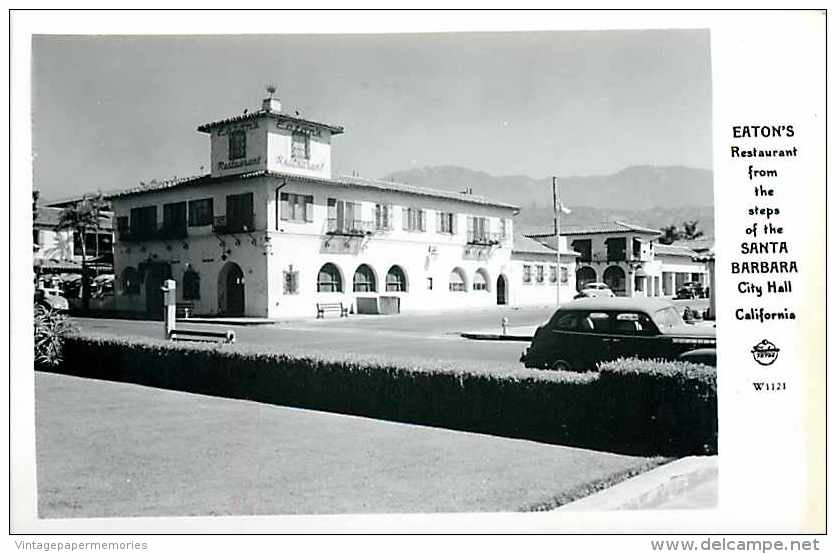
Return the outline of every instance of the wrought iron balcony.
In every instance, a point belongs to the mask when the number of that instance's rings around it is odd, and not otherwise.
[[[254,231],[255,227],[252,220],[230,220],[225,216],[215,216],[213,220],[213,232],[217,234],[223,234],[246,233]]]
[[[372,221],[361,220],[357,219],[353,220],[342,220],[335,218],[329,218],[327,222],[326,234],[332,235],[355,236],[360,236],[371,235],[375,230],[375,223]]]
[[[492,246],[500,244],[503,240],[503,237],[501,233],[482,232],[472,231],[468,231],[467,236],[467,244],[471,245],[486,246]]]

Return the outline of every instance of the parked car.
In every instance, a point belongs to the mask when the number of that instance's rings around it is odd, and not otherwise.
[[[574,298],[576,299],[583,298],[612,297],[616,296],[607,284],[599,282],[592,282],[590,283],[586,283]]]
[[[698,282],[684,282],[677,290],[676,299],[688,299],[701,298],[705,296],[705,292],[702,284]]]
[[[575,300],[559,308],[546,324],[537,328],[532,341],[521,357],[521,361],[528,367],[547,369],[576,370],[594,369],[599,362],[625,357],[649,359],[687,360],[716,365],[716,331],[714,327],[685,324],[671,301],[657,298],[591,298]]]
[[[69,309],[69,304],[67,300],[62,294],[59,288],[37,288],[35,292],[35,309],[39,311],[48,311],[67,312]]]

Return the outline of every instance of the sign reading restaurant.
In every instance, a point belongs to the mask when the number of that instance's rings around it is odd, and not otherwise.
[[[218,168],[221,170],[229,170],[243,167],[256,166],[261,164],[261,156],[244,159],[238,159],[230,161],[218,161]]]

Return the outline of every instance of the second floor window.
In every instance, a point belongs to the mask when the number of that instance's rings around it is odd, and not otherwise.
[[[387,204],[375,204],[375,230],[392,230],[392,206]]]
[[[557,267],[553,265],[549,266],[549,282],[552,283],[556,283],[557,281]]]
[[[254,230],[253,192],[234,195],[227,195],[226,200],[227,207],[226,214],[226,225],[229,230],[233,232],[245,232]]]
[[[213,222],[213,198],[204,198],[206,199],[201,199],[189,201],[188,206],[188,226],[200,226],[211,225]]]
[[[407,231],[420,231],[422,232],[426,230],[425,214],[424,210],[409,207],[411,208],[402,208],[403,218],[403,229]]]
[[[230,132],[228,136],[229,152],[229,160],[241,159],[246,157],[246,131],[242,130]]]
[[[536,265],[536,279],[537,283],[544,283],[544,266],[542,265]]]
[[[327,199],[328,219],[328,224],[327,228],[328,232],[345,233],[361,233],[366,231],[368,226],[362,219],[362,205],[359,203],[331,198]]]
[[[157,232],[157,210],[156,206],[145,206],[147,207],[132,208],[130,211],[130,231],[132,235],[141,236],[150,236]]]
[[[489,225],[487,217],[468,217],[468,240],[472,242],[474,241],[481,242],[489,239]]]
[[[280,194],[280,220],[298,222],[313,222],[313,196],[282,192]]]
[[[186,226],[186,202],[163,204],[163,229],[171,232],[180,231],[185,232]]]
[[[523,266],[523,275],[522,277],[523,283],[527,283],[525,284],[531,283],[531,265],[526,264],[524,265]]]
[[[291,158],[302,159],[310,159],[310,138],[306,133],[293,131],[292,135],[291,152]]]
[[[456,225],[455,214],[448,212],[437,212],[437,232],[439,233],[456,234]]]

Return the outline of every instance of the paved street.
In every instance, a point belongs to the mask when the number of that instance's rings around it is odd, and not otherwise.
[[[231,329],[235,331],[237,342],[265,346],[278,351],[287,346],[362,354],[389,354],[427,358],[488,362],[498,367],[521,367],[518,357],[527,344],[523,342],[503,341],[474,341],[461,338],[460,332],[500,332],[502,317],[508,317],[510,327],[522,329],[529,333],[552,315],[553,309],[548,307],[532,308],[511,308],[498,306],[493,308],[464,311],[377,316],[373,315],[353,315],[347,318],[331,317],[324,319],[295,320],[255,326],[184,323],[177,323],[180,328],[211,330]],[[140,336],[160,338],[162,334],[162,322],[154,321],[89,318],[72,318],[82,330],[125,336]],[[706,300],[674,301],[681,312],[686,305],[703,310]]]
[[[235,400],[38,372],[35,376],[38,497],[39,517],[96,517],[413,512],[514,511],[567,495],[572,497],[588,483],[654,467],[656,460],[527,441]]]
[[[302,348],[343,351],[361,354],[391,354],[437,359],[483,361],[507,367],[521,367],[518,356],[526,346],[525,342],[472,341],[461,338],[458,334],[467,330],[492,328],[499,333],[501,317],[508,316],[512,326],[537,326],[551,316],[551,309],[543,308],[515,309],[498,307],[493,309],[452,313],[406,314],[383,316],[367,316],[355,315],[345,318],[332,317],[323,320],[309,319],[254,326],[203,324],[178,324],[181,328],[210,330],[233,329],[238,343],[262,345],[278,350],[287,345]],[[162,322],[89,318],[74,318],[80,329],[123,336],[130,335],[137,336],[162,337]]]

